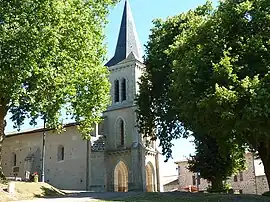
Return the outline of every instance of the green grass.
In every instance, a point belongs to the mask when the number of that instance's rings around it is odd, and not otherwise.
[[[15,184],[15,192],[14,194],[10,194],[6,191],[7,189],[7,184],[0,184],[0,202],[16,201],[17,200],[40,198],[45,198],[56,197],[65,196],[65,193],[62,192],[56,188],[46,183],[23,182],[22,182],[14,182]]]
[[[270,198],[268,197],[253,195],[240,195],[218,194],[211,194],[193,193],[195,194],[187,193],[183,193],[175,192],[173,193],[146,193],[140,194],[134,197],[130,197],[116,198],[112,200],[106,200],[106,202],[111,201],[111,202],[115,201],[128,202],[147,202],[151,201],[156,202],[180,202],[184,201],[189,202],[234,202],[232,201],[241,202],[248,202],[265,201],[270,202]],[[100,201],[105,201],[103,200],[97,200]]]

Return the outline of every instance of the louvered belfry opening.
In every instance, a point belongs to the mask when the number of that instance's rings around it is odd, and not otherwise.
[[[121,82],[121,96],[122,102],[126,100],[126,79],[123,78]]]
[[[120,120],[120,142],[121,146],[124,146],[124,135],[125,137],[124,132],[125,134],[124,127],[124,121],[122,120]]]
[[[119,80],[115,80],[114,85],[114,101],[115,103],[120,101],[119,94]]]

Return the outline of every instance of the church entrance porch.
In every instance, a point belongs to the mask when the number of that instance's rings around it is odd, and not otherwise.
[[[154,170],[152,164],[149,162],[146,166],[145,171],[146,169],[146,191],[149,192],[154,192],[155,190],[155,179]]]
[[[124,162],[120,161],[116,166],[114,172],[114,191],[117,192],[127,192],[128,190],[128,171],[127,167]]]

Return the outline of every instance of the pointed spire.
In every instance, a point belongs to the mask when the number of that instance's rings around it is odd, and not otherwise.
[[[112,66],[122,61],[127,58],[130,53],[133,53],[136,59],[142,62],[142,51],[139,39],[138,38],[138,34],[137,34],[135,25],[131,10],[129,4],[128,0],[125,0],[125,4],[123,13],[122,18],[122,20],[118,37],[117,45],[116,46],[115,53],[112,59],[108,62],[107,62],[106,66]]]

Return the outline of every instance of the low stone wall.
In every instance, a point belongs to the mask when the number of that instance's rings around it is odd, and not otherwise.
[[[174,180],[176,181],[173,181],[164,185],[163,188],[164,192],[169,192],[174,190],[178,190],[179,188],[178,180]]]

